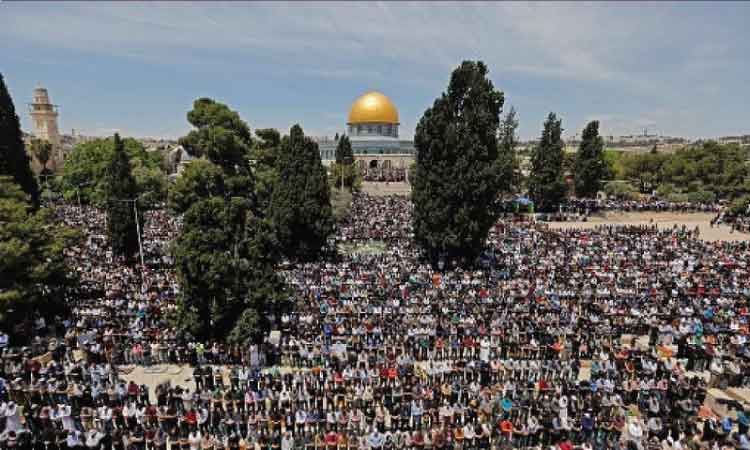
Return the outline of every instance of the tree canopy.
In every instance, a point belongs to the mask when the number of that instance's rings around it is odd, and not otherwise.
[[[227,106],[207,98],[200,98],[194,102],[193,108],[187,115],[188,120],[195,128],[178,141],[192,156],[197,158],[204,157],[215,164],[219,165],[228,176],[246,176],[249,171],[249,154],[252,144],[252,139],[249,127],[239,116],[237,112],[233,111]]]
[[[66,159],[63,169],[61,187],[64,197],[71,202],[79,197],[82,203],[92,203],[103,206],[106,198],[106,179],[107,169],[114,154],[114,137],[96,139],[76,145]],[[136,180],[138,195],[149,193],[148,197],[154,202],[164,200],[166,196],[167,184],[162,156],[155,152],[147,152],[142,144],[138,140],[131,138],[120,138],[132,168],[132,173]]]
[[[11,177],[29,197],[32,204],[36,207],[39,203],[39,190],[37,182],[31,169],[30,158],[25,149],[19,118],[3,77],[0,72],[0,176],[6,175]]]
[[[262,215],[265,215],[271,200],[271,196],[278,179],[278,174],[277,159],[281,144],[281,136],[277,129],[268,128],[254,131],[258,139],[251,152],[251,158],[254,162],[255,188],[258,206],[257,209]]]
[[[573,172],[575,183],[575,188],[576,196],[581,197],[595,197],[597,193],[602,187],[602,181],[607,174],[607,164],[604,158],[603,150],[604,146],[603,140],[599,135],[599,121],[590,121],[583,131],[581,141],[576,155]]]
[[[250,162],[254,161],[256,174],[261,173],[266,182],[266,170],[275,170],[276,149],[280,144],[279,132],[271,129],[257,130],[258,141],[252,139],[248,125],[225,105],[206,99],[197,99],[187,118],[196,128],[180,141],[191,154],[199,158],[190,163],[173,185],[169,195],[169,207],[183,217],[183,225],[172,249],[182,290],[176,320],[194,335],[201,338],[227,339],[240,343],[256,340],[273,325],[272,320],[288,299],[284,285],[273,269],[277,248],[271,225],[260,213],[264,208],[257,200],[263,196],[258,194]]]
[[[11,177],[0,175],[0,326],[22,340],[31,337],[30,328],[15,328],[16,324],[30,326],[27,322],[32,320],[35,313],[50,320],[65,309],[64,298],[76,284],[76,280],[64,258],[64,250],[73,246],[78,238],[77,232],[56,223],[52,210],[44,208],[34,211],[31,207],[29,196],[21,190]]]
[[[269,217],[273,224],[282,254],[292,259],[307,260],[315,258],[320,252],[333,229],[333,220],[329,186],[326,171],[322,164],[317,144],[306,136],[298,124],[291,128],[289,136],[283,138],[277,164],[279,172],[278,182],[273,192],[269,209]]]
[[[500,117],[504,101],[504,93],[495,89],[488,77],[488,68],[481,62],[466,61],[453,71],[447,90],[425,112],[417,125],[414,141],[416,152],[416,167],[413,183],[412,197],[414,204],[413,218],[415,238],[433,263],[441,257],[468,259],[470,263],[481,252],[490,228],[497,218],[495,202],[505,186],[498,144]]]
[[[550,113],[546,119],[540,140],[534,148],[531,157],[531,168],[528,182],[529,188],[529,195],[534,202],[536,209],[542,211],[550,211],[555,209],[565,197],[567,189],[564,179],[563,165],[564,161],[564,145],[561,138],[562,132],[561,120],[554,113]]]

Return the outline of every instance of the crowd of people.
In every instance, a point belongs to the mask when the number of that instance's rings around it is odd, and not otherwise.
[[[680,212],[684,213],[699,212],[718,213],[723,207],[717,203],[673,202],[672,202],[649,197],[639,200],[591,199],[579,199],[575,198],[567,199],[564,203],[560,205],[560,210],[565,211],[587,211],[594,213],[601,211],[644,212]]]
[[[362,171],[362,176],[364,181],[375,182],[402,182],[407,181],[407,169],[403,168],[364,168]]]
[[[586,221],[591,215],[609,212],[622,212],[627,213],[636,212],[659,213],[663,212],[682,213],[710,213],[719,215],[723,209],[722,205],[715,203],[671,202],[661,200],[654,198],[646,198],[641,200],[587,199],[571,198],[560,204],[556,211],[538,214],[538,219],[545,221]],[[505,208],[510,212],[513,208]]]
[[[708,390],[750,387],[750,351],[747,346],[750,290],[750,245],[745,242],[705,242],[683,228],[664,230],[649,226],[604,226],[588,230],[552,230],[535,224],[500,221],[491,230],[487,249],[475,269],[461,269],[444,260],[435,269],[424,262],[412,239],[410,200],[404,196],[376,197],[356,193],[350,213],[338,226],[333,242],[344,249],[336,259],[283,267],[282,274],[294,292],[295,307],[280,318],[279,341],[232,347],[220,342],[197,342],[170,327],[166,317],[180,292],[166,247],[179,228],[179,220],[160,210],[147,213],[144,223],[144,270],[127,266],[107,249],[104,214],[92,208],[58,207],[60,219],[82,230],[86,240],[67,252],[83,283],[68,316],[46,327],[29,348],[8,347],[3,354],[0,446],[7,448],[141,450],[296,449],[361,450],[558,449],[749,449],[747,405],[733,398],[715,411],[707,406]],[[123,379],[131,365],[180,364],[186,369],[180,382],[149,389]],[[379,251],[357,251],[377,242]]]

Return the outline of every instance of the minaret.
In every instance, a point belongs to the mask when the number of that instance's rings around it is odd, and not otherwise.
[[[58,106],[51,103],[47,89],[38,85],[34,90],[33,97],[33,102],[29,104],[29,112],[32,120],[33,128],[33,135],[37,138],[48,141],[52,146],[52,154],[46,167],[56,172],[62,165],[64,158],[58,126]]]
[[[39,86],[34,89],[33,99],[33,103],[29,104],[29,109],[32,120],[35,137],[46,140],[52,144],[54,148],[58,148],[60,143],[60,139],[57,120],[58,114],[57,105],[51,104],[48,93],[46,89]]]

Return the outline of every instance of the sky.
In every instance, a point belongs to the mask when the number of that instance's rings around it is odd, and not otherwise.
[[[60,129],[68,134],[72,128],[85,135],[105,135],[118,131],[127,136],[177,138],[191,130],[185,116],[195,98],[210,97],[230,105],[253,129],[271,127],[285,131],[298,122],[309,135],[322,136],[344,131],[348,109],[355,98],[371,89],[388,94],[400,111],[401,137],[411,138],[422,112],[446,89],[452,70],[464,60],[479,59],[487,63],[494,86],[505,93],[505,109],[514,106],[520,121],[519,134],[524,140],[538,136],[547,113],[554,112],[562,118],[566,137],[573,137],[591,120],[600,120],[602,134],[622,135],[644,132],[698,138],[750,133],[748,110],[750,103],[750,2],[666,3],[607,2],[597,3],[428,3],[384,2],[362,3],[150,3],[0,2],[0,66],[26,131],[31,129],[26,107],[37,83],[48,89],[53,102],[60,105]]]

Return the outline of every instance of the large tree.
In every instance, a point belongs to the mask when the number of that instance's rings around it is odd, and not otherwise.
[[[138,252],[138,232],[135,203],[138,199],[138,192],[136,182],[131,172],[130,160],[125,150],[123,143],[118,134],[115,134],[113,140],[114,152],[106,170],[105,181],[107,187],[106,194],[107,230],[111,246],[114,254],[130,259]]]
[[[23,138],[19,118],[16,113],[14,105],[1,73],[0,74],[0,176],[5,175],[12,177],[22,190],[28,194],[33,205],[37,207],[39,200],[39,187],[31,169],[29,154],[25,151]]]
[[[178,324],[198,338],[225,339],[235,342],[256,341],[273,326],[269,316],[274,315],[278,319],[283,308],[288,306],[288,295],[283,282],[274,270],[275,243],[270,224],[253,213],[249,201],[239,197],[233,197],[227,200],[219,196],[213,196],[198,201],[190,207],[184,215],[183,227],[172,247],[182,291],[179,301]]]
[[[416,240],[434,263],[442,256],[473,260],[481,252],[490,228],[497,218],[497,209],[493,206],[504,187],[498,141],[500,118],[504,101],[504,94],[495,88],[487,76],[487,67],[481,62],[465,61],[452,74],[448,88],[425,112],[417,126],[414,141],[416,152],[416,170],[413,178],[414,228]]]
[[[599,121],[590,121],[583,131],[581,141],[576,156],[574,166],[575,192],[577,197],[595,197],[597,193],[602,187],[602,181],[607,174],[608,170],[603,151],[604,147],[603,141],[599,134]]]
[[[273,224],[283,254],[290,258],[302,260],[314,259],[320,252],[333,228],[333,220],[329,188],[326,171],[322,164],[317,144],[304,134],[302,129],[298,124],[290,129],[290,135],[284,137],[278,158],[279,180],[272,195],[269,210],[269,216]]]
[[[29,198],[9,176],[0,176],[0,327],[23,341],[30,338],[32,329],[30,322],[36,313],[49,320],[64,310],[66,296],[75,285],[75,276],[69,270],[69,266],[64,257],[64,250],[75,244],[78,233],[56,223],[52,210],[45,208],[33,211],[29,202]]]
[[[209,99],[198,99],[187,118],[196,128],[180,141],[192,155],[200,158],[189,165],[170,190],[169,205],[177,214],[184,214],[183,225],[172,249],[182,290],[176,319],[181,326],[199,338],[229,339],[234,342],[256,341],[274,325],[268,320],[279,311],[286,298],[283,283],[273,269],[277,248],[270,224],[258,213],[264,208],[259,204],[255,181],[250,164],[254,160],[256,173],[275,169],[276,148],[281,140],[275,129],[258,130],[259,142],[251,139],[249,127],[237,114],[226,106]]]
[[[561,137],[563,131],[560,120],[554,113],[550,113],[545,123],[540,140],[534,148],[531,157],[531,169],[529,177],[529,194],[537,209],[541,211],[550,211],[556,209],[565,196],[567,189],[564,179],[563,167],[564,159],[564,145]]]
[[[195,128],[178,141],[193,157],[203,157],[222,167],[227,176],[244,178],[249,176],[249,153],[253,142],[249,127],[240,117],[238,113],[223,104],[207,98],[200,98],[194,102],[193,108],[187,115],[188,120]]]

